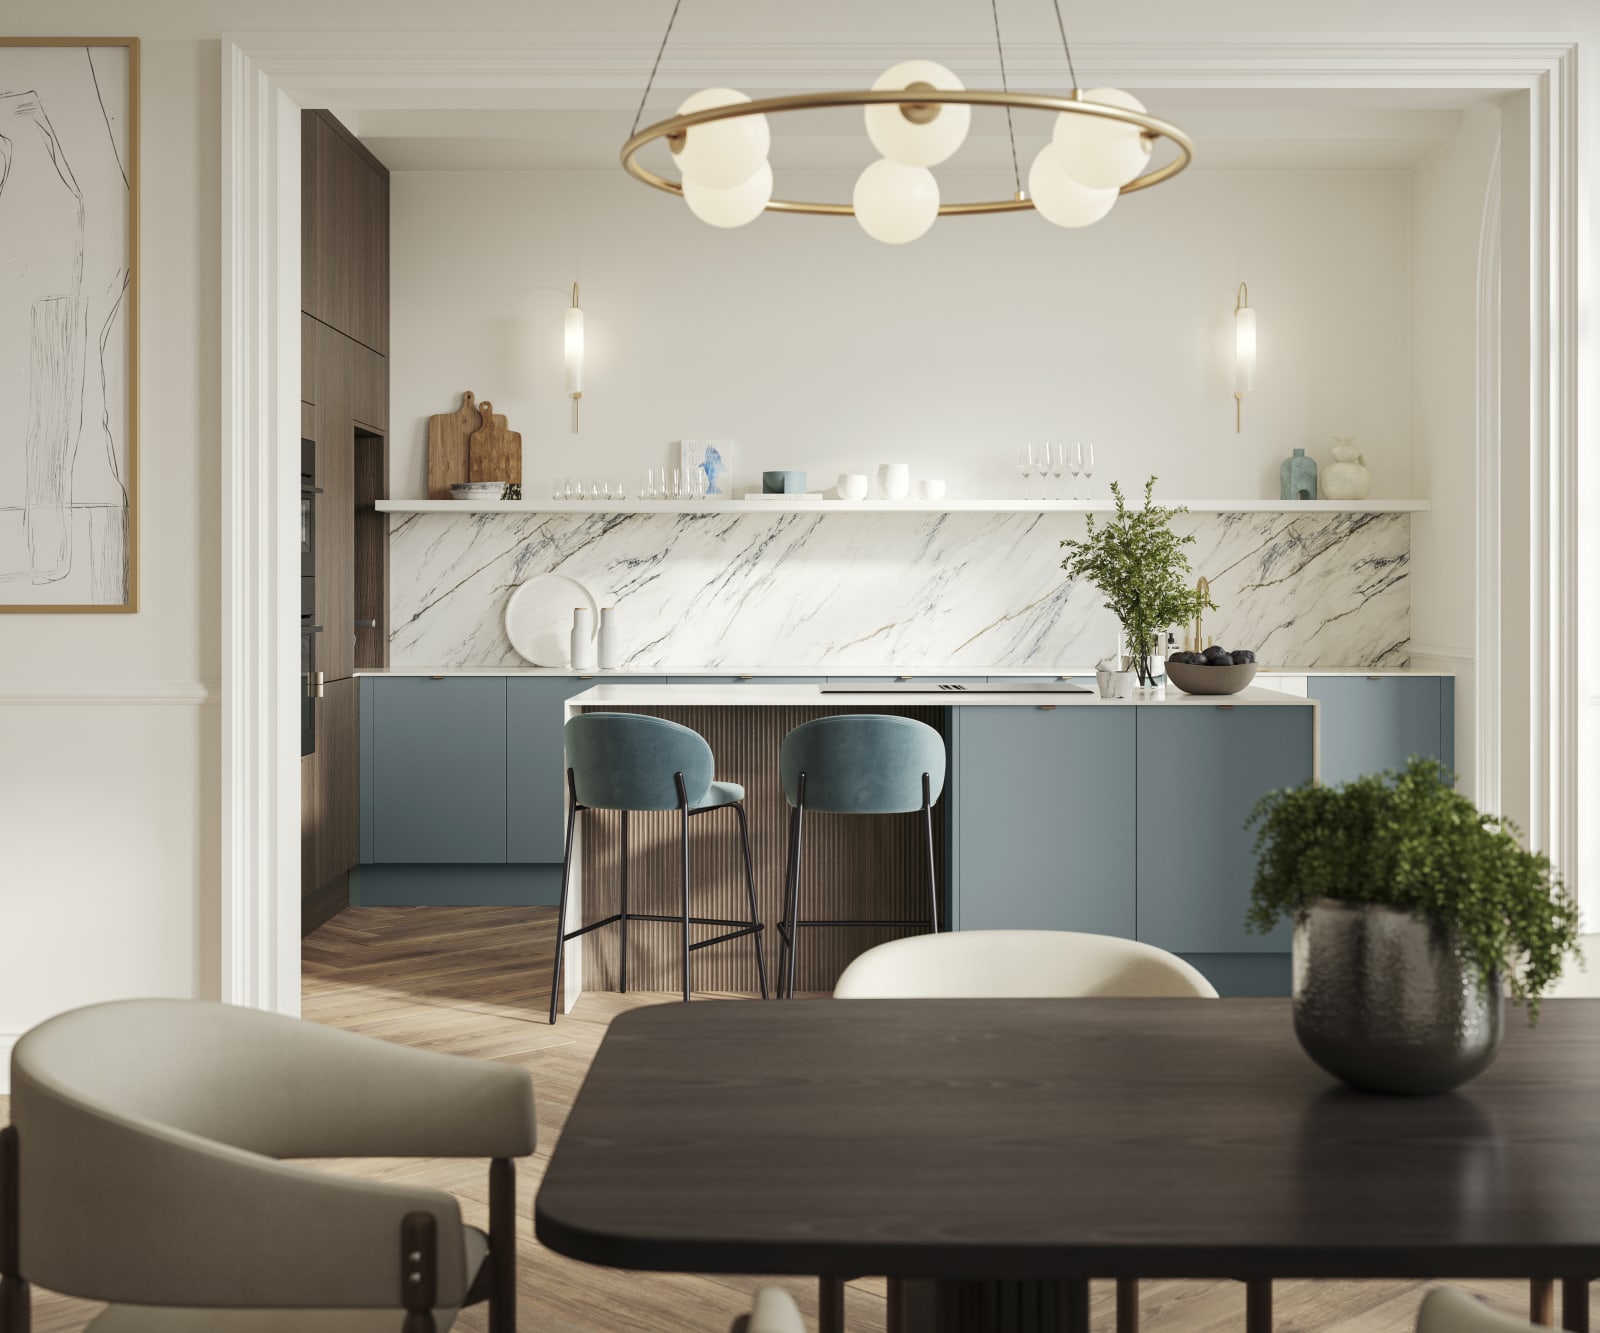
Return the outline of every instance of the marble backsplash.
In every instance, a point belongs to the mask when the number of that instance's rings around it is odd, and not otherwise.
[[[795,668],[1037,667],[1043,670],[1086,667],[1114,648],[1117,627],[1093,588],[1069,582],[1059,568],[1061,538],[1083,535],[1083,515],[1059,513],[751,513],[729,507],[693,514],[429,513],[391,516],[391,654],[393,666],[523,666],[502,631],[505,601],[522,579],[557,571],[587,584],[601,605],[618,608],[627,668]],[[1194,572],[1208,576],[1219,610],[1206,616],[1207,633],[1225,646],[1253,648],[1263,663],[1291,667],[1394,667],[1406,665],[1409,648],[1409,517],[1404,514],[1225,513],[1181,515],[1175,525],[1197,538],[1187,549]]]

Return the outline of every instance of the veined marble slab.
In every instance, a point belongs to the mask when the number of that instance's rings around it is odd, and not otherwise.
[[[391,655],[394,666],[512,666],[522,662],[503,635],[505,599],[525,578],[552,570],[580,580],[619,615],[627,669],[651,671],[771,663],[828,670],[880,665],[1013,668],[1095,660],[1114,650],[1118,628],[1093,587],[1069,582],[1060,568],[1060,540],[1084,534],[1083,515],[1030,513],[766,514],[710,508],[696,514],[412,514],[391,516]],[[1181,515],[1175,526],[1197,538],[1187,550],[1195,575],[1207,575],[1219,610],[1206,616],[1206,633],[1224,646],[1254,648],[1262,664],[1388,668],[1406,665],[1409,639],[1409,515],[1228,513]]]

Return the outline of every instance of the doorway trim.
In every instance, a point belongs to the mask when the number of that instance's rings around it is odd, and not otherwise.
[[[298,539],[300,331],[299,110],[355,89],[376,105],[384,94],[425,92],[436,101],[458,90],[610,87],[647,67],[656,34],[617,37],[582,33],[322,33],[225,34],[221,42],[222,144],[222,770],[221,955],[222,999],[284,1013],[299,1013],[299,777],[297,672]],[[1483,36],[1423,43],[1372,34],[1334,39],[1087,43],[1079,59],[1109,83],[1212,88],[1462,88],[1527,94],[1530,99],[1533,227],[1529,440],[1532,570],[1527,587],[1495,587],[1495,610],[1528,606],[1530,690],[1528,747],[1530,839],[1571,872],[1577,867],[1579,407],[1591,418],[1600,406],[1600,386],[1578,324],[1580,251],[1600,252],[1581,228],[1580,200],[1593,173],[1576,137],[1580,113],[1595,97],[1577,86],[1577,44]],[[788,34],[781,45],[706,36],[675,44],[672,86],[719,84],[736,68],[748,88],[802,85],[872,76],[901,53],[882,33],[844,40],[838,33]],[[1043,43],[1009,52],[1018,79],[1058,79],[1056,49]],[[986,61],[993,51],[964,35],[931,45]],[[1498,773],[1509,726],[1478,739]],[[1477,688],[1499,692],[1499,662],[1479,661]]]

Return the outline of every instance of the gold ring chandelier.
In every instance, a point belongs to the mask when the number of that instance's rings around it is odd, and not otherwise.
[[[740,227],[766,212],[855,217],[870,236],[887,243],[904,243],[923,235],[937,217],[1035,210],[1057,226],[1082,227],[1104,218],[1119,197],[1169,180],[1191,163],[1194,145],[1180,128],[1151,115],[1133,95],[1114,88],[1079,89],[1058,1],[1055,8],[1073,89],[1067,96],[1010,91],[1006,78],[996,1],[991,0],[1003,90],[968,90],[951,70],[929,60],[907,60],[887,69],[870,90],[805,93],[754,100],[731,88],[704,89],[685,100],[672,118],[637,128],[682,0],[676,1],[621,160],[627,173],[653,188],[681,196],[700,219],[718,227]],[[774,199],[768,115],[840,107],[862,107],[868,137],[882,156],[860,173],[850,203]],[[1010,138],[1016,191],[1011,198],[945,204],[930,168],[948,159],[966,140],[973,106],[1004,108],[1010,131],[1013,110],[1055,113],[1053,139],[1033,160],[1024,191],[1013,129]],[[675,182],[639,162],[641,149],[658,140],[666,140],[681,178]],[[1176,157],[1152,169],[1148,164],[1159,139],[1174,145]]]

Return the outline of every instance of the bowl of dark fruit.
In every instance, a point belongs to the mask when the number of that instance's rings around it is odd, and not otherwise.
[[[1246,688],[1255,677],[1258,667],[1253,651],[1244,649],[1229,651],[1215,645],[1200,652],[1179,652],[1166,657],[1167,679],[1185,693],[1207,695],[1232,695]]]

